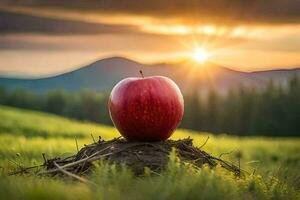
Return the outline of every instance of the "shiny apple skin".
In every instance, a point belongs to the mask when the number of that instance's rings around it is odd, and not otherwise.
[[[137,78],[127,78],[119,82],[113,89],[110,96],[108,104],[110,116],[115,126],[121,134],[124,137],[129,140],[140,141],[158,141],[165,140],[171,136],[182,119],[184,111],[184,100],[179,88],[171,79],[161,76],[151,76],[153,77]]]

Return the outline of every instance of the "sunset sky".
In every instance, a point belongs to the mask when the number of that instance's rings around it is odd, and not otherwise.
[[[211,62],[234,69],[245,71],[300,67],[300,0],[217,0],[213,1],[199,0],[155,0],[89,1],[75,0],[71,1],[47,0],[34,0],[12,1],[5,0],[0,2],[0,73],[7,75],[24,75],[34,76],[54,74],[74,69],[99,59],[111,56],[124,56],[144,63],[167,62],[174,62],[186,59],[195,59],[195,52],[200,49],[206,53],[207,59]]]

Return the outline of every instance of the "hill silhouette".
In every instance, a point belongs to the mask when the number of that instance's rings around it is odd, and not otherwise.
[[[237,71],[227,68],[209,63],[202,66],[185,62],[168,64],[167,63],[153,64],[145,64],[121,57],[105,58],[73,71],[49,77],[32,79],[24,78],[12,78],[4,77],[0,78],[0,85],[8,89],[23,88],[34,92],[43,93],[51,90],[62,89],[69,91],[76,91],[86,89],[97,91],[110,91],[115,84],[122,79],[128,77],[134,77],[139,76],[139,70],[143,71],[145,76],[161,75],[169,77],[175,81],[184,92],[189,92],[197,90],[203,93],[212,88],[221,93],[225,93],[229,90],[242,85],[247,87],[264,88],[270,80],[277,84],[285,85],[290,78],[300,73],[300,68],[285,70],[275,70],[252,72],[245,72]]]

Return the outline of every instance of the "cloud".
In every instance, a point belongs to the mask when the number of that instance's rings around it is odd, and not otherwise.
[[[82,62],[109,55],[122,55],[148,62],[178,58],[183,54],[191,52],[192,43],[196,43],[200,45],[205,44],[220,53],[220,64],[239,66],[247,65],[251,66],[267,65],[271,66],[288,65],[294,65],[299,63],[299,52],[300,46],[299,42],[300,24],[299,0],[169,0],[93,0],[89,1],[77,0],[24,0],[20,1],[0,0],[0,67],[9,69],[14,66],[18,69],[26,65],[36,67],[57,65],[62,68],[66,66],[74,66]],[[48,58],[52,62],[47,62]]]
[[[73,10],[85,12],[117,13],[141,15],[151,16],[155,18],[177,18],[186,22],[195,23],[248,23],[263,24],[267,23],[271,24],[290,23],[300,23],[300,14],[299,10],[300,4],[300,0],[215,0],[161,0],[109,0],[93,1],[71,0],[37,0],[33,1],[29,0],[24,0],[22,1],[7,1],[7,5],[14,6],[21,6],[45,8],[62,9]]]
[[[83,22],[79,21],[58,19],[42,17],[26,15],[27,14],[13,13],[0,10],[0,34],[19,33],[39,33],[44,34],[44,33],[53,35],[58,34],[65,34],[73,35],[80,34],[93,34],[116,33],[132,33],[136,31],[136,27],[132,25],[118,25],[95,23]]]

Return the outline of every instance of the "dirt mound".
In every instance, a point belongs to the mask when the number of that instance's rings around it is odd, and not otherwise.
[[[174,148],[179,157],[181,162],[187,162],[201,168],[203,164],[207,164],[211,167],[215,167],[218,163],[223,167],[239,176],[240,174],[240,169],[231,163],[212,156],[199,148],[193,146],[192,139],[188,138],[180,140],[169,140],[158,142],[142,142],[128,141],[121,138],[117,138],[107,141],[102,140],[99,137],[99,141],[89,145],[85,145],[77,154],[66,158],[60,158],[46,159],[43,154],[45,162],[43,163],[44,170],[37,172],[37,174],[50,174],[54,175],[61,174],[68,174],[76,178],[77,175],[83,175],[87,173],[92,169],[94,161],[103,160],[109,163],[113,163],[119,166],[123,164],[127,165],[136,175],[143,175],[145,167],[149,168],[154,173],[160,173],[167,165],[169,155]],[[15,172],[10,174],[26,173],[31,169],[38,166],[28,168],[24,168]]]

